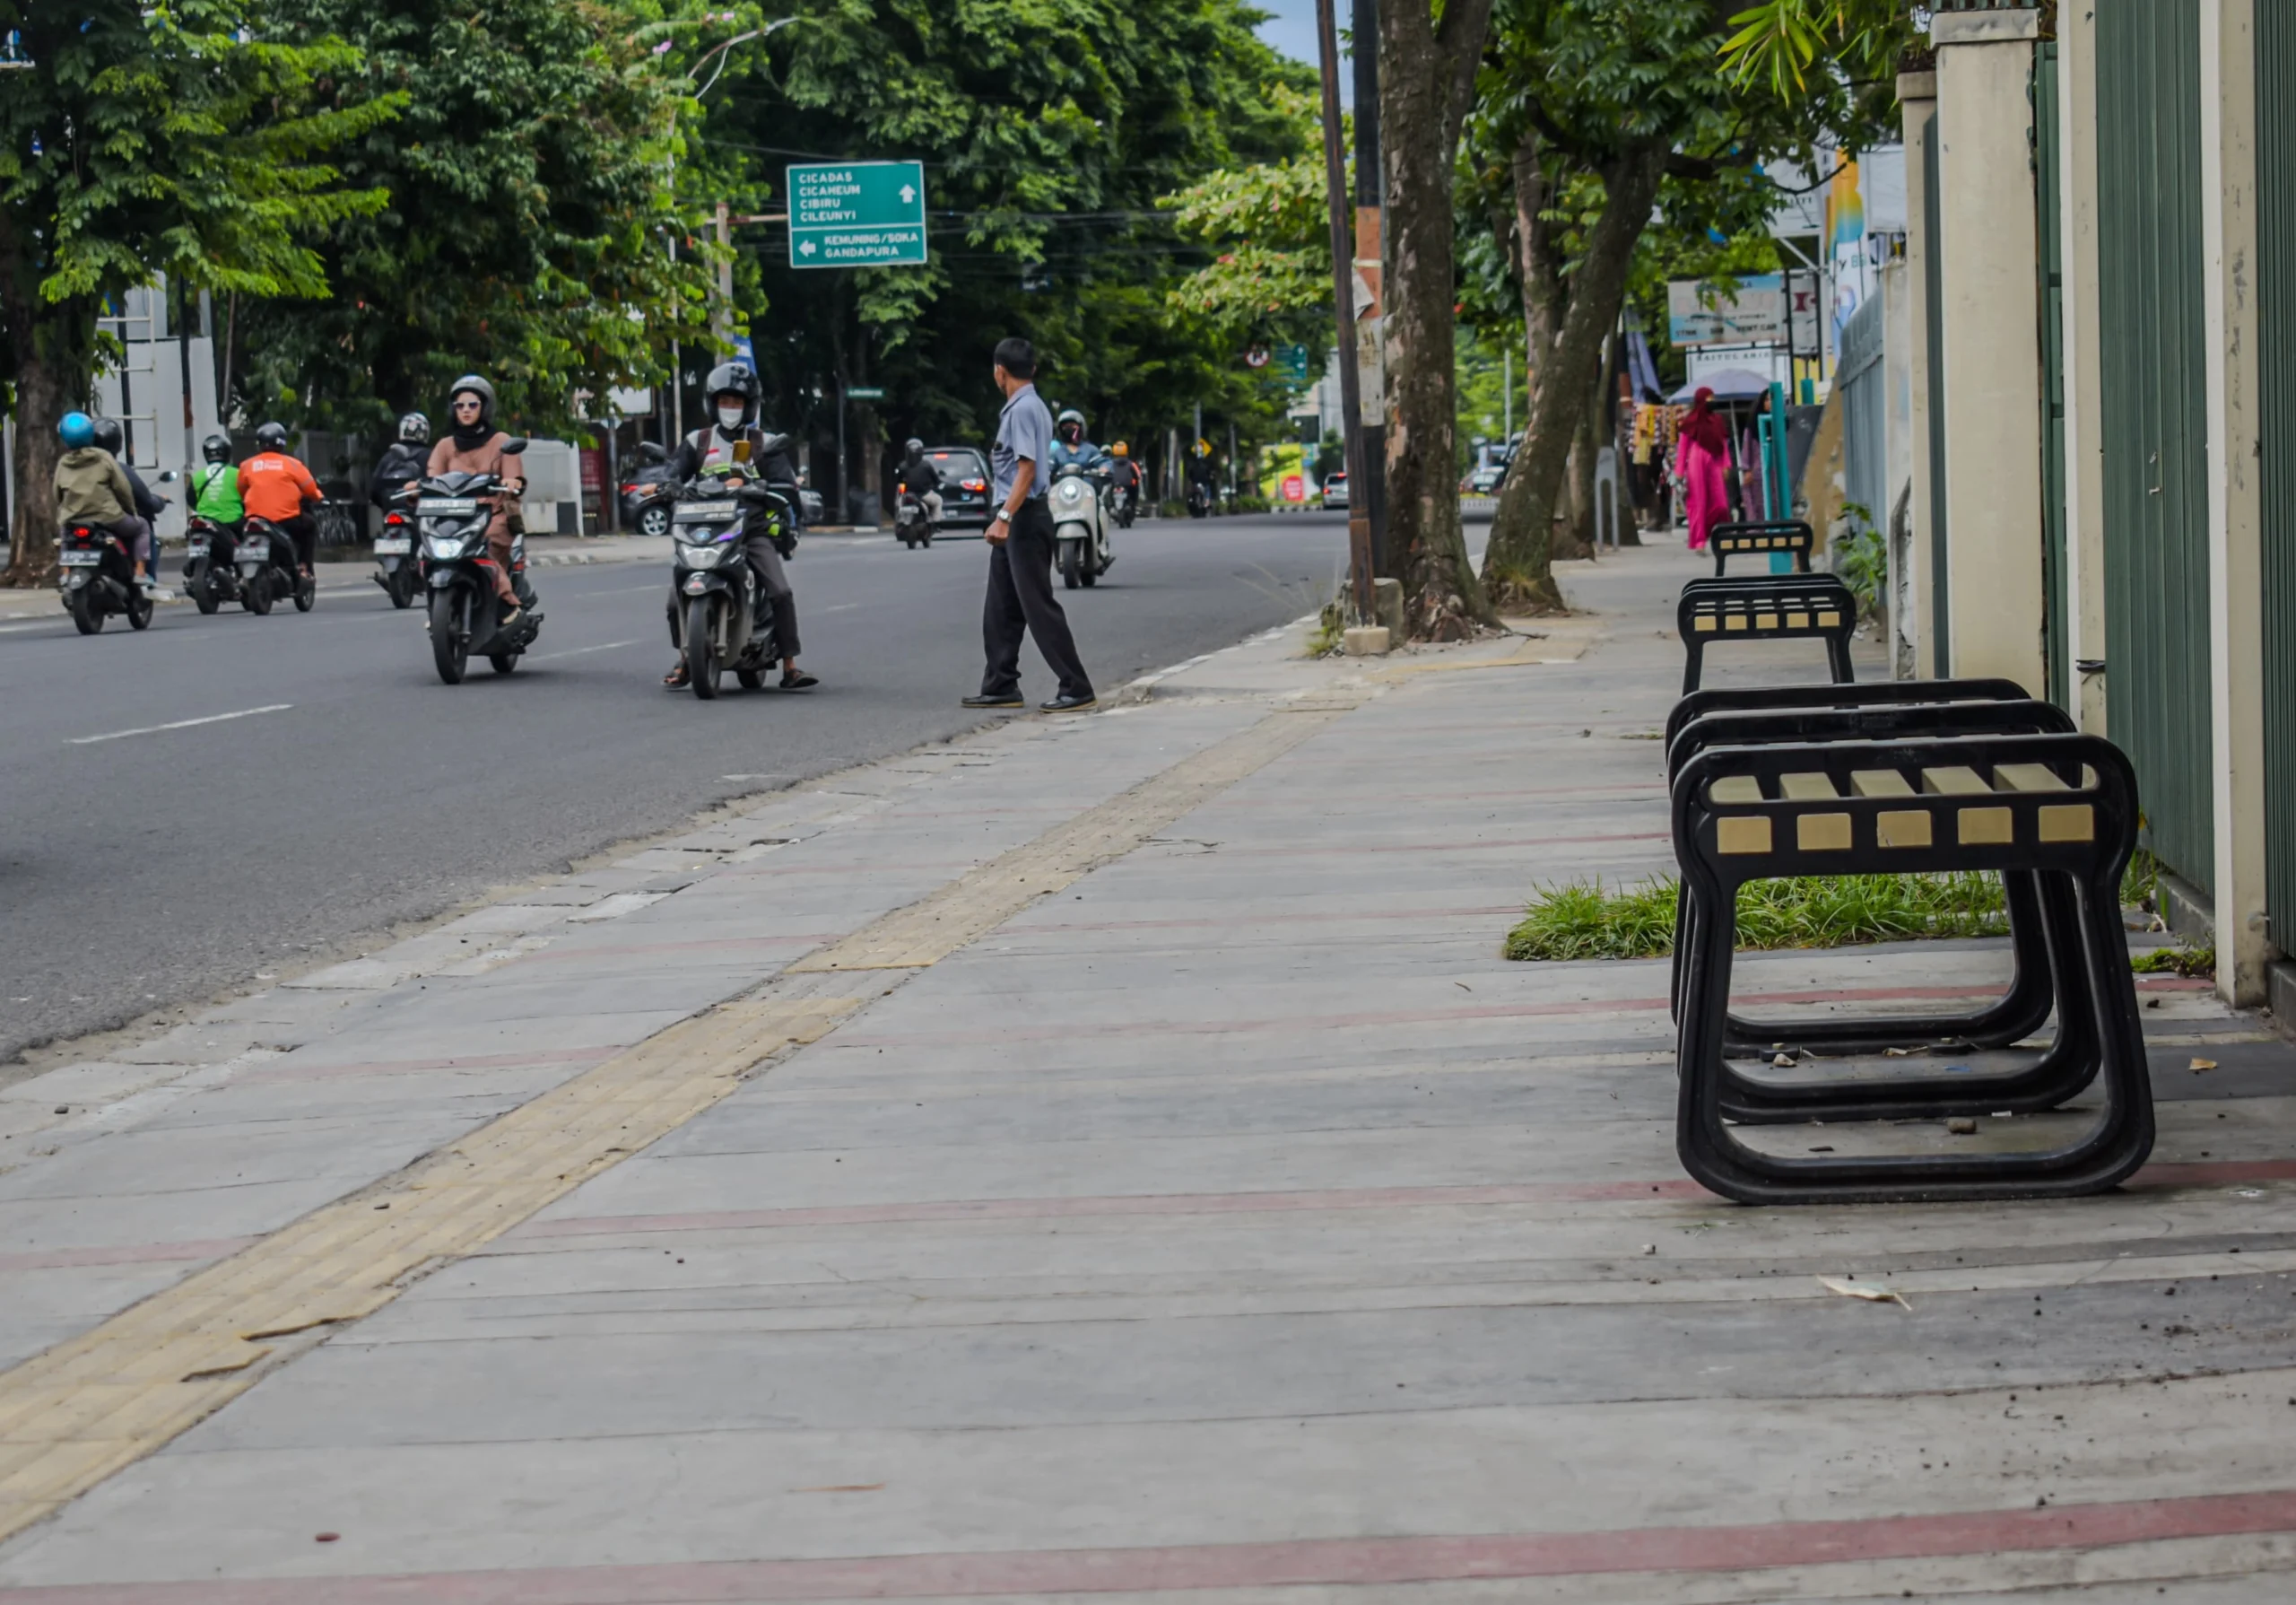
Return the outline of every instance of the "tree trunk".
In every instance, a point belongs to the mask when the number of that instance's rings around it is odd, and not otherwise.
[[[1453,170],[1461,123],[1473,97],[1474,74],[1487,31],[1491,0],[1448,0],[1438,24],[1426,0],[1385,0],[1379,8],[1378,65],[1385,240],[1386,493],[1387,530],[1380,569],[1403,585],[1406,617],[1415,637],[1453,640],[1496,619],[1467,555],[1460,523],[1455,467],[1455,226]]]
[[[1517,603],[1559,607],[1561,598],[1552,577],[1551,520],[1580,430],[1603,342],[1620,315],[1633,252],[1657,196],[1667,149],[1657,142],[1632,147],[1605,171],[1606,204],[1578,268],[1548,371],[1532,400],[1527,438],[1512,462],[1495,514],[1483,570],[1496,590]]]
[[[0,321],[8,329],[10,353],[14,363],[14,448],[11,469],[13,500],[10,520],[11,558],[0,585],[33,588],[53,582],[57,525],[53,488],[55,467],[62,451],[57,429],[62,417],[80,397],[92,370],[94,306],[83,298],[50,302],[39,293],[39,267],[4,207],[0,207]]]

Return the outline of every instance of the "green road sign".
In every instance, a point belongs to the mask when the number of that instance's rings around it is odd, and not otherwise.
[[[871,161],[832,164],[791,165],[787,170],[790,226],[790,264],[797,269],[925,263],[927,259],[925,219],[926,200],[922,164],[916,161]]]
[[[1274,353],[1274,368],[1294,385],[1302,386],[1309,382],[1309,350],[1304,345],[1288,344],[1276,346]]]
[[[855,401],[879,401],[884,398],[885,392],[883,388],[874,387],[853,386],[848,388],[845,393],[848,399]]]

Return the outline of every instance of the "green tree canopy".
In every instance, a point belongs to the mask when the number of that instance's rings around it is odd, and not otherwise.
[[[244,319],[243,405],[264,414],[348,429],[376,425],[405,408],[438,409],[445,385],[473,369],[493,379],[508,413],[535,430],[569,427],[577,392],[651,381],[665,373],[668,344],[703,327],[709,267],[691,248],[673,261],[671,246],[687,233],[672,197],[679,118],[689,85],[678,57],[698,41],[721,40],[754,12],[701,13],[624,0],[270,0],[263,28],[295,40],[341,36],[360,51],[362,67],[335,81],[331,100],[345,111],[390,97],[404,108],[396,120],[370,127],[340,153],[346,178],[389,195],[387,207],[334,222],[320,250],[334,292],[325,302],[275,302],[249,309]]]
[[[99,350],[96,318],[103,302],[165,272],[182,283],[254,296],[316,296],[327,289],[325,261],[308,243],[313,235],[378,212],[385,196],[320,159],[389,120],[401,100],[388,92],[336,104],[328,85],[359,68],[356,48],[319,30],[289,44],[246,31],[243,7],[212,0],[83,0],[74,6],[0,0],[0,30],[16,30],[34,65],[0,83],[0,332],[13,361],[4,379],[17,424],[12,583],[38,582],[51,563],[55,524],[50,490],[58,417],[90,396]]]

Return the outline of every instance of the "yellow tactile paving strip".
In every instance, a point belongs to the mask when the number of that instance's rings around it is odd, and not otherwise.
[[[1302,742],[1354,702],[1326,698],[1273,716],[1180,762],[1120,796],[1085,812],[910,905],[792,964],[791,973],[918,968],[930,965],[987,933],[1041,896],[1058,892],[1096,867],[1132,850],[1150,835]]]
[[[925,968],[961,948],[1032,903],[1115,858],[1301,743],[1361,699],[1353,692],[1297,702],[799,963],[753,994],[681,1022],[370,1188],[324,1208],[70,1340],[0,1374],[0,1540],[16,1532],[160,1447],[257,1383],[272,1339],[360,1318],[393,1300],[416,1272],[471,1252],[584,1182],[709,1110],[772,1056],[825,1036],[892,987],[872,983],[868,999],[837,995],[839,971]]]

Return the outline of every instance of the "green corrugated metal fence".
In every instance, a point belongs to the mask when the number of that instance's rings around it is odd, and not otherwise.
[[[2259,369],[2261,375],[2264,711],[2267,906],[2272,940],[2283,951],[2296,950],[2296,9],[2280,0],[2266,0],[2256,7],[2256,97],[2257,132]]]
[[[2205,890],[2213,886],[2212,710],[2210,677],[2197,6],[2189,0],[2094,0],[2098,57],[2099,231],[2108,715],[2111,737],[2130,754],[2140,780],[2151,846],[2172,869]]]

